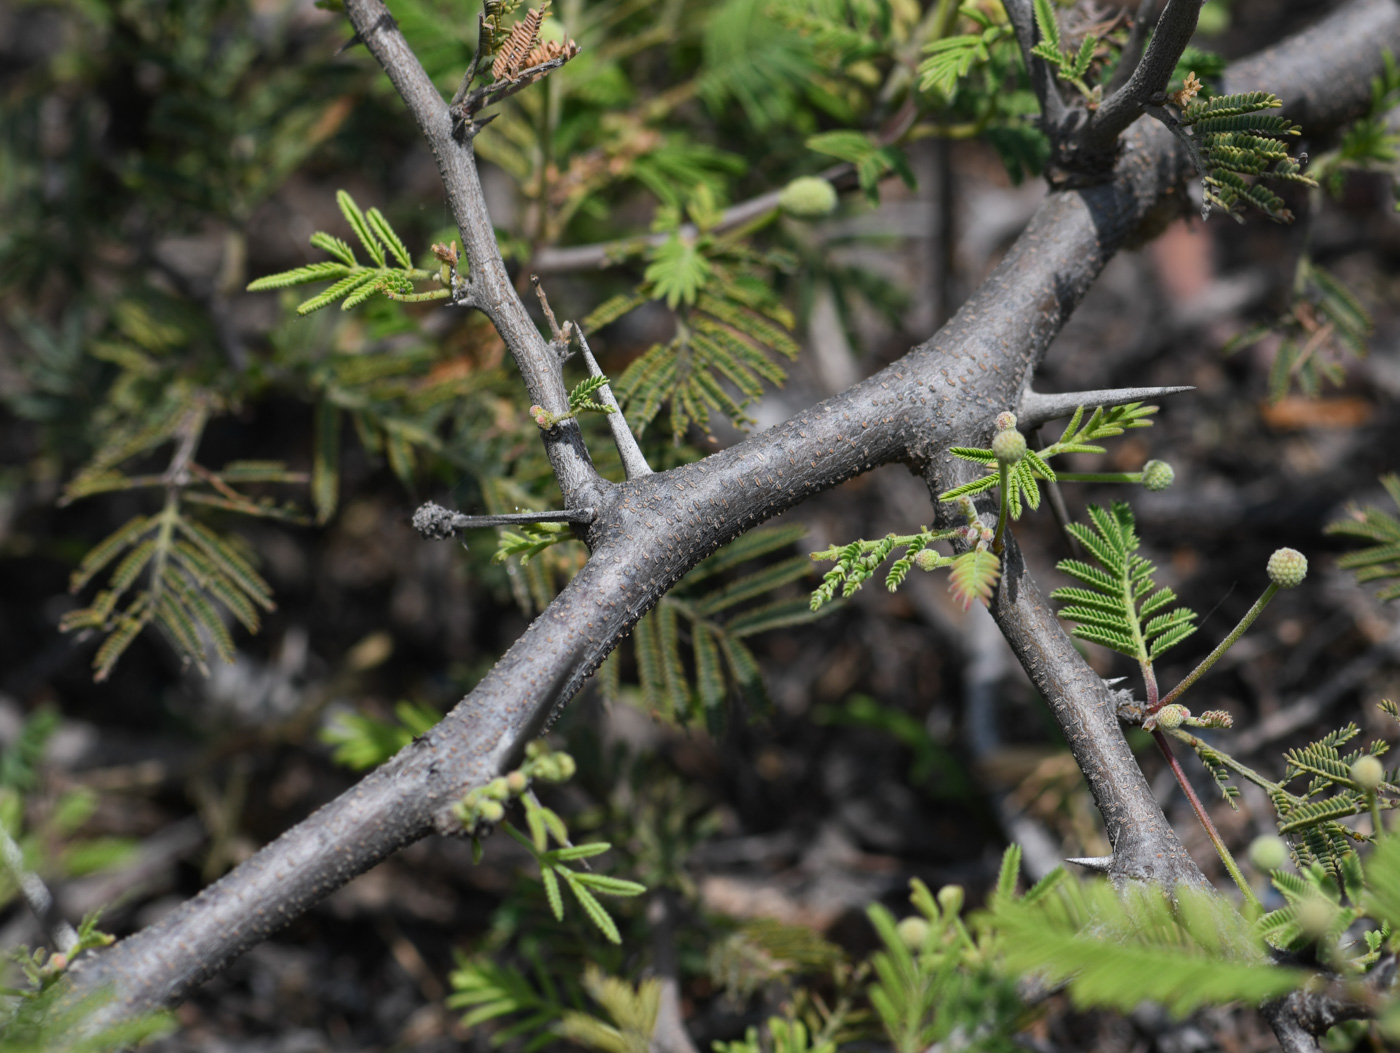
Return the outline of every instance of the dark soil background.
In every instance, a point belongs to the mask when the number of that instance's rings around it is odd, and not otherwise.
[[[1154,456],[1174,465],[1176,485],[1162,494],[1131,493],[1145,549],[1200,619],[1201,631],[1173,652],[1159,676],[1171,686],[1233,625],[1264,587],[1267,555],[1283,544],[1303,550],[1313,567],[1305,587],[1282,594],[1243,642],[1194,690],[1193,709],[1228,709],[1236,730],[1217,735],[1245,761],[1277,775],[1283,749],[1352,720],[1369,736],[1395,736],[1375,704],[1400,695],[1398,616],[1334,567],[1341,545],[1321,532],[1352,501],[1386,503],[1376,478],[1400,466],[1400,226],[1383,176],[1356,175],[1339,200],[1296,194],[1297,225],[1183,218],[1147,247],[1117,257],[1053,348],[1037,387],[1050,391],[1145,383],[1196,387],[1165,402],[1154,428],[1131,432],[1080,470],[1133,470]],[[83,548],[130,516],[139,499],[117,496],[55,506],[67,462],[27,423],[0,413],[0,741],[11,739],[25,714],[54,705],[66,718],[48,753],[36,809],[74,785],[95,789],[101,803],[82,833],[134,837],[140,848],[120,869],[58,884],[56,892],[71,919],[105,903],[103,927],[121,936],[148,923],[355,782],[316,732],[346,708],[386,717],[404,697],[445,709],[457,701],[526,625],[502,570],[454,545],[420,541],[407,522],[420,499],[455,503],[450,487],[407,494],[386,467],[347,447],[342,509],[325,529],[256,525],[248,531],[279,601],[258,637],[238,636],[239,660],[203,678],[184,669],[154,633],[136,643],[108,682],[95,686],[88,670],[94,646],[57,633],[58,617],[77,605],[66,580]],[[689,916],[770,917],[811,926],[858,952],[874,939],[862,910],[873,899],[901,907],[910,878],[965,885],[978,903],[1009,839],[1025,844],[1029,872],[1107,851],[1098,815],[1043,706],[982,610],[960,611],[938,576],[915,575],[896,596],[875,585],[812,625],[757,638],[774,708],[736,719],[724,737],[663,726],[636,707],[605,707],[590,688],[573,703],[554,736],[584,763],[584,783],[553,798],[586,826],[619,751],[678,786],[715,831],[688,856]],[[162,1051],[486,1050],[488,1035],[466,1033],[443,1003],[454,953],[486,947],[494,916],[526,859],[501,836],[474,867],[466,844],[424,841],[360,878],[212,980],[176,1012],[183,1029],[155,1046]],[[760,428],[884,365],[930,332],[993,264],[1045,193],[1039,185],[1012,186],[987,148],[960,142],[917,149],[920,192],[889,186],[881,209],[832,223],[831,236],[864,235],[849,254],[906,286],[910,302],[900,331],[868,318],[858,346],[808,346],[787,385],[755,409]],[[1226,359],[1228,337],[1283,310],[1304,240],[1317,262],[1347,281],[1376,319],[1371,353],[1320,399],[1265,400],[1272,342]],[[382,140],[398,160],[390,168],[337,156],[293,177],[251,220],[247,273],[258,275],[298,262],[285,231],[334,223],[330,186],[367,184],[371,200],[424,199],[437,223],[439,194],[428,154],[399,128]],[[1145,1010],[1129,1018],[1077,1013],[1055,1000],[1033,1036],[1036,1050],[1239,1051],[1274,1048],[1272,1036],[1251,1010],[1216,1011],[1176,1024]],[[808,527],[804,549],[914,529],[932,517],[927,491],[903,467],[889,466],[812,501],[784,517]],[[305,404],[273,401],[253,406],[210,432],[208,460],[272,455],[307,464],[311,419]],[[1236,0],[1231,31],[1214,44],[1230,55],[1277,38],[1333,4]],[[763,994],[738,1014],[709,994],[701,949],[690,954],[686,1005],[701,1049],[768,1014]],[[0,66],[20,70],[57,48],[52,10],[13,4],[0,9]],[[1267,800],[1248,789],[1232,812],[1193,758],[1184,759],[1223,832],[1238,849],[1273,828]],[[1224,888],[1229,882],[1145,736],[1140,760],[1196,860]],[[1063,583],[1052,567],[1068,551],[1045,509],[1015,529],[1047,588]],[[273,297],[235,296],[233,319],[252,346],[276,319]],[[29,915],[12,903],[0,917],[0,946],[37,940]],[[1073,486],[1064,493],[1072,515],[1122,495],[1122,488]],[[0,383],[13,383],[24,345],[0,322]],[[218,247],[219,231],[185,236],[189,268]],[[1095,648],[1089,658],[1105,676],[1132,676],[1130,664]],[[639,963],[644,941],[617,958],[620,970]]]

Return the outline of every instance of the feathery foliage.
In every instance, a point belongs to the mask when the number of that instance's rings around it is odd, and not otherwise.
[[[1299,259],[1294,278],[1292,303],[1287,311],[1269,323],[1257,325],[1233,337],[1222,350],[1227,355],[1254,345],[1271,334],[1281,337],[1269,374],[1269,398],[1276,403],[1296,387],[1309,397],[1318,397],[1324,380],[1338,387],[1345,381],[1347,359],[1366,357],[1373,328],[1371,316],[1353,293],[1331,273],[1314,263],[1306,252]]]
[[[1352,504],[1346,517],[1328,524],[1325,533],[1361,539],[1374,544],[1339,557],[1338,564],[1341,568],[1354,570],[1357,583],[1392,581],[1377,592],[1378,600],[1387,601],[1400,597],[1400,583],[1392,580],[1400,577],[1400,520],[1373,506],[1360,507]],[[1388,473],[1380,480],[1393,502],[1400,508],[1400,476]]]
[[[1188,608],[1174,606],[1177,597],[1170,587],[1157,587],[1153,580],[1154,564],[1136,553],[1140,545],[1131,508],[1124,502],[1114,502],[1109,511],[1097,506],[1088,507],[1093,529],[1077,523],[1066,527],[1094,559],[1092,563],[1074,559],[1061,560],[1057,569],[1081,582],[1084,587],[1071,586],[1055,589],[1050,598],[1068,602],[1059,612],[1060,617],[1077,623],[1072,634],[1128,655],[1147,669],[1160,655],[1195,631],[1196,613]]]
[[[1101,1006],[1128,1012],[1144,1001],[1160,1003],[1175,1016],[1182,1016],[1202,1006],[1236,1001],[1255,1002],[1299,988],[1308,978],[1306,971],[1276,967],[1267,957],[1264,944],[1244,918],[1216,893],[1179,886],[1170,897],[1162,889],[1147,885],[1127,885],[1121,892],[1104,879],[1073,881],[1059,873],[1045,880],[1039,893],[1023,897],[997,896],[982,921],[996,931],[1005,966],[1016,973],[1035,971],[1052,983],[1067,982],[1071,1000],[1079,1007]]]
[[[808,575],[810,562],[799,554],[753,567],[746,566],[789,547],[805,533],[802,527],[779,527],[752,531],[701,562],[636,625],[631,641],[639,692],[624,691],[621,680],[623,658],[621,646],[610,655],[599,673],[602,692],[609,699],[635,698],[647,712],[664,720],[681,723],[702,720],[711,731],[723,730],[728,720],[727,702],[733,693],[759,712],[768,709],[768,700],[757,660],[745,640],[764,631],[809,621],[813,615],[806,599],[782,596],[783,589]]]
[[[1058,440],[1040,451],[1026,449],[1024,458],[1012,467],[1006,496],[1011,517],[1018,520],[1025,505],[1034,510],[1039,508],[1041,498],[1039,481],[1055,481],[1061,477],[1048,464],[1053,457],[1073,453],[1104,453],[1103,440],[1121,435],[1125,430],[1151,427],[1153,422],[1149,418],[1158,412],[1158,406],[1132,403],[1121,406],[1095,408],[1088,421],[1084,421],[1084,407],[1078,407]],[[939,501],[947,501],[984,492],[997,486],[999,477],[996,454],[990,448],[954,447],[949,452],[960,459],[983,465],[990,474],[940,493]],[[1144,482],[1143,473],[1125,473],[1120,477],[1102,481]],[[1077,477],[1069,476],[1066,481],[1072,481]]]
[[[347,191],[338,190],[337,203],[348,225],[374,266],[360,264],[351,245],[321,230],[311,234],[311,244],[333,258],[257,279],[248,285],[249,292],[277,290],[303,284],[332,281],[328,288],[299,304],[296,309],[298,315],[306,315],[339,301],[343,311],[358,306],[377,294],[405,302],[450,299],[458,289],[455,268],[445,260],[437,273],[414,267],[407,246],[376,207],[364,213]],[[437,280],[441,287],[420,293],[415,283]]]
[[[1283,106],[1276,95],[1260,91],[1196,98],[1202,86],[1193,74],[1171,100],[1180,112],[1176,123],[1191,130],[1190,140],[1196,152],[1204,186],[1203,216],[1208,216],[1212,208],[1218,208],[1242,223],[1243,205],[1252,205],[1277,222],[1290,223],[1294,217],[1280,196],[1263,184],[1263,180],[1296,183],[1316,188],[1316,179],[1302,173],[1302,163],[1289,156],[1286,140],[1301,133],[1301,128],[1285,118],[1263,112]]]
[[[421,703],[403,700],[394,706],[395,722],[384,721],[356,712],[338,713],[319,733],[320,740],[332,747],[332,761],[356,771],[368,770],[385,762],[419,735],[424,734],[441,720],[441,713]]]

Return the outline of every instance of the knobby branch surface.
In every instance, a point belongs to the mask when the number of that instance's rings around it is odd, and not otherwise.
[[[588,529],[591,559],[474,690],[435,727],[386,764],[193,899],[73,972],[75,995],[109,984],[117,997],[95,1021],[99,1025],[179,1000],[235,957],[397,849],[432,832],[461,832],[450,806],[464,793],[508,768],[637,621],[683,574],[716,548],[807,497],[884,463],[903,461],[941,490],[959,479],[950,447],[986,440],[997,412],[1020,405],[1036,364],[1107,261],[1164,200],[1180,200],[1189,161],[1169,132],[1149,120],[1132,127],[1110,182],[1095,187],[1050,195],[1002,262],[944,329],[880,373],[771,429],[699,462],[607,486],[587,481],[592,468],[581,446],[551,449],[566,494],[588,493],[597,515]],[[1104,813],[1116,875],[1200,882],[1199,874],[1155,804],[1114,719],[1109,690],[1078,656],[1012,543],[992,613],[1059,721]],[[378,0],[348,0],[354,25],[399,89],[431,142],[472,263],[474,288],[522,371],[531,399],[559,412],[567,408],[558,371],[501,267],[468,142],[453,140],[447,110]],[[1316,129],[1364,110],[1384,47],[1400,52],[1400,10],[1392,0],[1354,0],[1319,27],[1235,68],[1226,91],[1285,84],[1290,115]]]

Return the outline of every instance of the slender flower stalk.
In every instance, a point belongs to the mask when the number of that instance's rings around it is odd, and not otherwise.
[[[1229,648],[1243,635],[1280,589],[1295,587],[1305,579],[1307,571],[1307,559],[1294,549],[1284,548],[1275,551],[1268,561],[1267,569],[1271,582],[1261,596],[1226,638],[1180,683],[1157,705],[1166,705],[1172,703],[1210,669]]]
[[[1163,732],[1159,729],[1153,729],[1152,734],[1189,803],[1228,872],[1239,888],[1251,910],[1257,914],[1263,914],[1263,906],[1245,878],[1238,865],[1189,782],[1185,772],[1176,758]]]

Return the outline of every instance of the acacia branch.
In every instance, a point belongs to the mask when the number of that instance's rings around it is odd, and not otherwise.
[[[1172,72],[1194,33],[1203,0],[1170,0],[1159,19],[1148,47],[1126,83],[1106,99],[1092,115],[1078,143],[1079,150],[1086,156],[1094,157],[1111,151],[1123,131],[1141,115],[1143,106],[1165,91]]]
[[[362,42],[384,69],[431,147],[461,237],[470,272],[472,303],[491,319],[521,373],[530,401],[561,417],[568,413],[568,396],[558,355],[552,352],[533,322],[515,289],[500,254],[478,174],[470,135],[456,138],[450,109],[430,80],[382,0],[346,0],[346,10]],[[566,420],[544,433],[545,447],[568,508],[591,504],[607,485],[594,468],[576,421]]]
[[[887,462],[904,461],[942,489],[963,465],[947,451],[990,434],[994,414],[1017,404],[1043,354],[1106,263],[1179,184],[1191,163],[1178,143],[1153,121],[1134,126],[1110,183],[1051,195],[983,285],[935,336],[874,376],[777,426],[703,460],[597,491],[589,561],[472,692],[435,727],[355,786],[175,911],[74,972],[73,992],[80,995],[110,984],[116,999],[94,1021],[96,1027],[173,1002],[315,903],[399,848],[431,832],[462,833],[450,809],[465,791],[508,769],[623,637],[684,573],[723,544],[810,496]],[[1106,688],[1079,657],[1011,543],[993,611],[1024,667],[1045,696],[1086,771],[1114,848],[1113,875],[1195,881],[1197,872],[1170,830],[1123,742]],[[1261,58],[1271,79],[1299,87],[1303,110],[1320,125],[1365,108],[1384,47],[1400,51],[1400,8],[1390,0],[1356,0],[1317,29],[1318,36],[1287,42]],[[445,106],[428,83],[432,96],[410,107],[431,114],[432,144],[459,219],[471,218],[480,192],[468,147],[451,140]],[[482,271],[483,297],[531,383],[545,367],[528,349],[544,340],[487,267]],[[403,91],[422,91],[423,85],[403,76],[402,37],[382,25],[378,0],[349,0],[357,27]],[[482,210],[483,227],[469,231],[485,261],[500,260]]]

